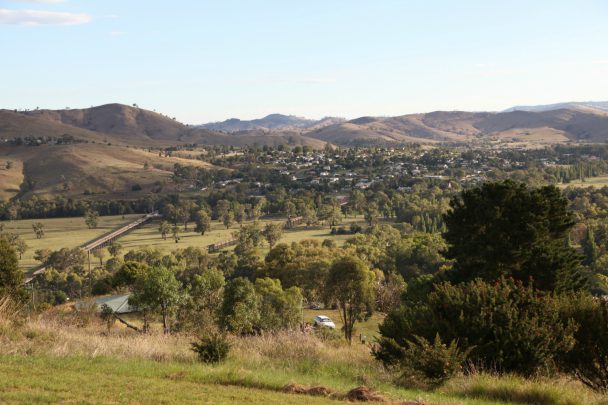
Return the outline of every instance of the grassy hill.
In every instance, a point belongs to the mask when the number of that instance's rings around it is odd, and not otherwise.
[[[82,143],[83,144],[27,146],[0,146],[0,167],[4,167],[9,160],[13,166],[10,170],[0,169],[0,192],[6,199],[18,194],[24,198],[32,194],[47,195],[81,196],[85,193],[102,194],[108,197],[119,193],[124,197],[131,192],[133,186],[139,185],[142,189],[133,195],[138,196],[160,186],[164,191],[171,191],[173,186],[170,180],[174,163],[204,167],[212,166],[199,160],[176,157],[159,157],[157,152],[151,152],[147,150],[117,145]]]
[[[428,143],[446,142],[451,143],[464,143],[482,140],[500,140],[507,142],[558,143],[574,141],[589,142],[605,142],[608,138],[608,114],[586,110],[575,110],[561,109],[540,112],[514,111],[499,113],[482,112],[478,113],[466,112],[435,112],[424,114],[415,114],[396,117],[363,117],[340,124],[330,126],[308,133],[307,136],[337,144],[351,146],[363,145],[396,144],[411,142]]]

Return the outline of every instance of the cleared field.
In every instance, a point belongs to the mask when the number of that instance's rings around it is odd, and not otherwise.
[[[559,184],[559,188],[574,187],[595,187],[599,188],[603,187],[608,186],[608,176],[599,176],[597,177],[591,177],[587,178],[583,181],[579,180],[572,181],[569,183]]]
[[[20,265],[24,270],[41,264],[33,259],[34,252],[38,249],[46,249],[57,250],[65,247],[69,248],[73,248],[115,229],[142,216],[138,214],[133,215],[100,217],[98,227],[94,229],[88,229],[82,217],[45,219],[6,221],[0,221],[4,226],[4,231],[18,234],[24,239],[28,246],[27,250],[20,261]],[[37,222],[41,222],[44,226],[45,236],[41,239],[37,239],[31,225]]]
[[[188,231],[183,231],[183,226],[180,226],[180,243],[175,243],[172,235],[168,235],[166,240],[162,239],[158,229],[158,221],[148,223],[119,240],[125,251],[145,247],[153,247],[166,252],[191,246],[202,247],[234,238],[232,234],[238,231],[239,225],[233,225],[228,229],[221,223],[217,221],[212,221],[212,230],[202,235],[194,232],[194,224],[189,224]],[[339,246],[352,235],[331,235],[329,226],[308,228],[303,225],[285,231],[279,243],[289,243],[309,239],[314,239],[321,242],[325,239],[333,239]],[[362,222],[362,217],[357,218],[347,218],[340,226],[349,227],[352,222]],[[258,221],[263,225],[270,222],[285,222],[284,218]],[[266,244],[261,250],[264,254],[267,250],[268,246]]]
[[[20,265],[25,271],[40,264],[33,259],[34,252],[39,249],[46,249],[57,250],[65,247],[70,248],[79,246],[95,238],[105,234],[142,216],[140,213],[131,215],[100,217],[98,227],[94,229],[88,229],[82,217],[26,220],[8,221],[0,221],[4,226],[4,231],[18,234],[24,239],[28,246],[27,250],[20,261]],[[193,232],[194,224],[189,224],[188,231],[184,232],[181,225],[180,242],[176,244],[172,236],[168,235],[166,240],[163,240],[158,230],[159,221],[153,221],[127,235],[119,240],[123,247],[123,253],[129,250],[151,247],[167,252],[192,246],[203,247],[233,238],[232,233],[238,231],[239,225],[234,225],[227,230],[219,221],[212,221],[212,230],[203,235]],[[330,227],[313,227],[299,226],[293,229],[285,231],[280,242],[289,243],[306,239],[314,239],[321,242],[325,239],[333,239],[339,246],[352,235],[330,235]],[[37,239],[31,225],[40,221],[44,226],[45,236],[41,239]],[[354,222],[362,222],[362,218],[346,218],[341,226],[347,227]],[[262,225],[271,222],[284,222],[284,219],[260,220]],[[266,253],[268,249],[267,244],[261,248],[261,253]]]

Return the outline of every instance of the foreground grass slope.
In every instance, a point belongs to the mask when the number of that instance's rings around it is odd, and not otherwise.
[[[157,331],[144,335],[115,326],[109,330],[92,313],[76,314],[69,309],[55,310],[33,317],[18,326],[0,319],[0,403],[161,403],[174,404],[195,403],[326,404],[344,400],[345,393],[354,387],[365,385],[379,392],[389,403],[450,404],[598,404],[607,404],[606,399],[567,379],[526,380],[516,377],[496,377],[488,375],[459,376],[443,387],[427,390],[399,387],[397,376],[386,371],[370,355],[369,346],[356,343],[350,346],[341,340],[321,340],[313,335],[296,332],[286,332],[274,335],[232,338],[232,350],[227,361],[218,365],[199,364],[189,346],[194,337],[181,335],[164,336]],[[329,398],[283,393],[282,388],[292,383],[308,386],[322,386],[334,392]]]

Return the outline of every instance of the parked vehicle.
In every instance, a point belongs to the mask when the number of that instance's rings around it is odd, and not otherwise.
[[[331,329],[335,329],[335,323],[328,317],[323,315],[319,315],[314,317],[314,325],[317,326],[326,327]]]

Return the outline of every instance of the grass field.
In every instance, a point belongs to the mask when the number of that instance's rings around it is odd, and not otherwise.
[[[212,221],[212,229],[204,235],[193,232],[194,224],[189,224],[188,231],[184,232],[182,225],[179,243],[175,243],[174,239],[169,234],[166,240],[163,240],[158,230],[158,222],[153,222],[149,223],[120,239],[120,241],[125,251],[148,246],[167,252],[180,248],[184,248],[190,246],[203,247],[233,238],[232,233],[239,230],[239,225],[235,224],[228,229],[221,223],[217,221]],[[339,246],[352,235],[331,235],[329,226],[307,228],[304,224],[293,229],[286,230],[281,238],[280,243],[289,243],[306,239],[314,239],[321,242],[325,239],[333,239]],[[349,218],[345,219],[341,226],[347,227],[354,222],[364,222],[360,216],[359,218]],[[270,220],[260,220],[262,226],[269,222],[284,222],[284,219],[274,219]],[[265,249],[261,249],[263,254],[267,251],[267,245]]]
[[[587,178],[583,181],[579,180],[572,181],[569,183],[560,184],[559,186],[560,188],[573,187],[595,187],[599,188],[603,187],[608,186],[608,176],[600,176],[596,177],[591,177]]]
[[[82,217],[33,220],[2,221],[5,232],[17,233],[26,241],[28,248],[20,261],[20,265],[24,270],[41,264],[32,258],[36,249],[46,249],[57,250],[66,247],[70,248],[78,246],[136,219],[142,216],[138,214],[134,215],[118,216],[110,216],[100,217],[98,227],[94,229],[88,229]],[[37,222],[44,223],[44,230],[45,234],[42,239],[37,239],[31,225]]]
[[[20,266],[26,270],[41,264],[33,259],[34,253],[37,249],[46,249],[57,250],[65,247],[70,248],[76,247],[134,220],[141,217],[141,213],[132,215],[99,217],[99,226],[94,229],[88,229],[82,217],[32,220],[1,221],[6,232],[17,233],[26,241],[28,248],[20,261]],[[120,239],[119,243],[123,245],[123,253],[129,250],[147,247],[156,248],[164,252],[168,252],[190,246],[205,247],[211,244],[232,239],[232,233],[239,230],[239,225],[233,225],[230,229],[226,229],[219,221],[212,221],[212,230],[203,235],[193,232],[194,224],[190,222],[187,233],[182,230],[180,237],[180,242],[176,244],[170,234],[164,241],[158,230],[158,221],[153,221],[136,230]],[[314,239],[320,242],[328,238],[334,240],[339,246],[352,235],[331,235],[329,226],[308,228],[302,225],[290,230],[285,231],[280,242],[289,243],[306,239]],[[39,221],[44,224],[45,236],[41,239],[37,239],[31,225]],[[347,228],[354,222],[363,223],[363,218],[346,218],[341,225]],[[284,222],[283,219],[261,220],[262,225],[268,222]],[[260,250],[263,254],[267,252],[269,246],[265,246]]]

